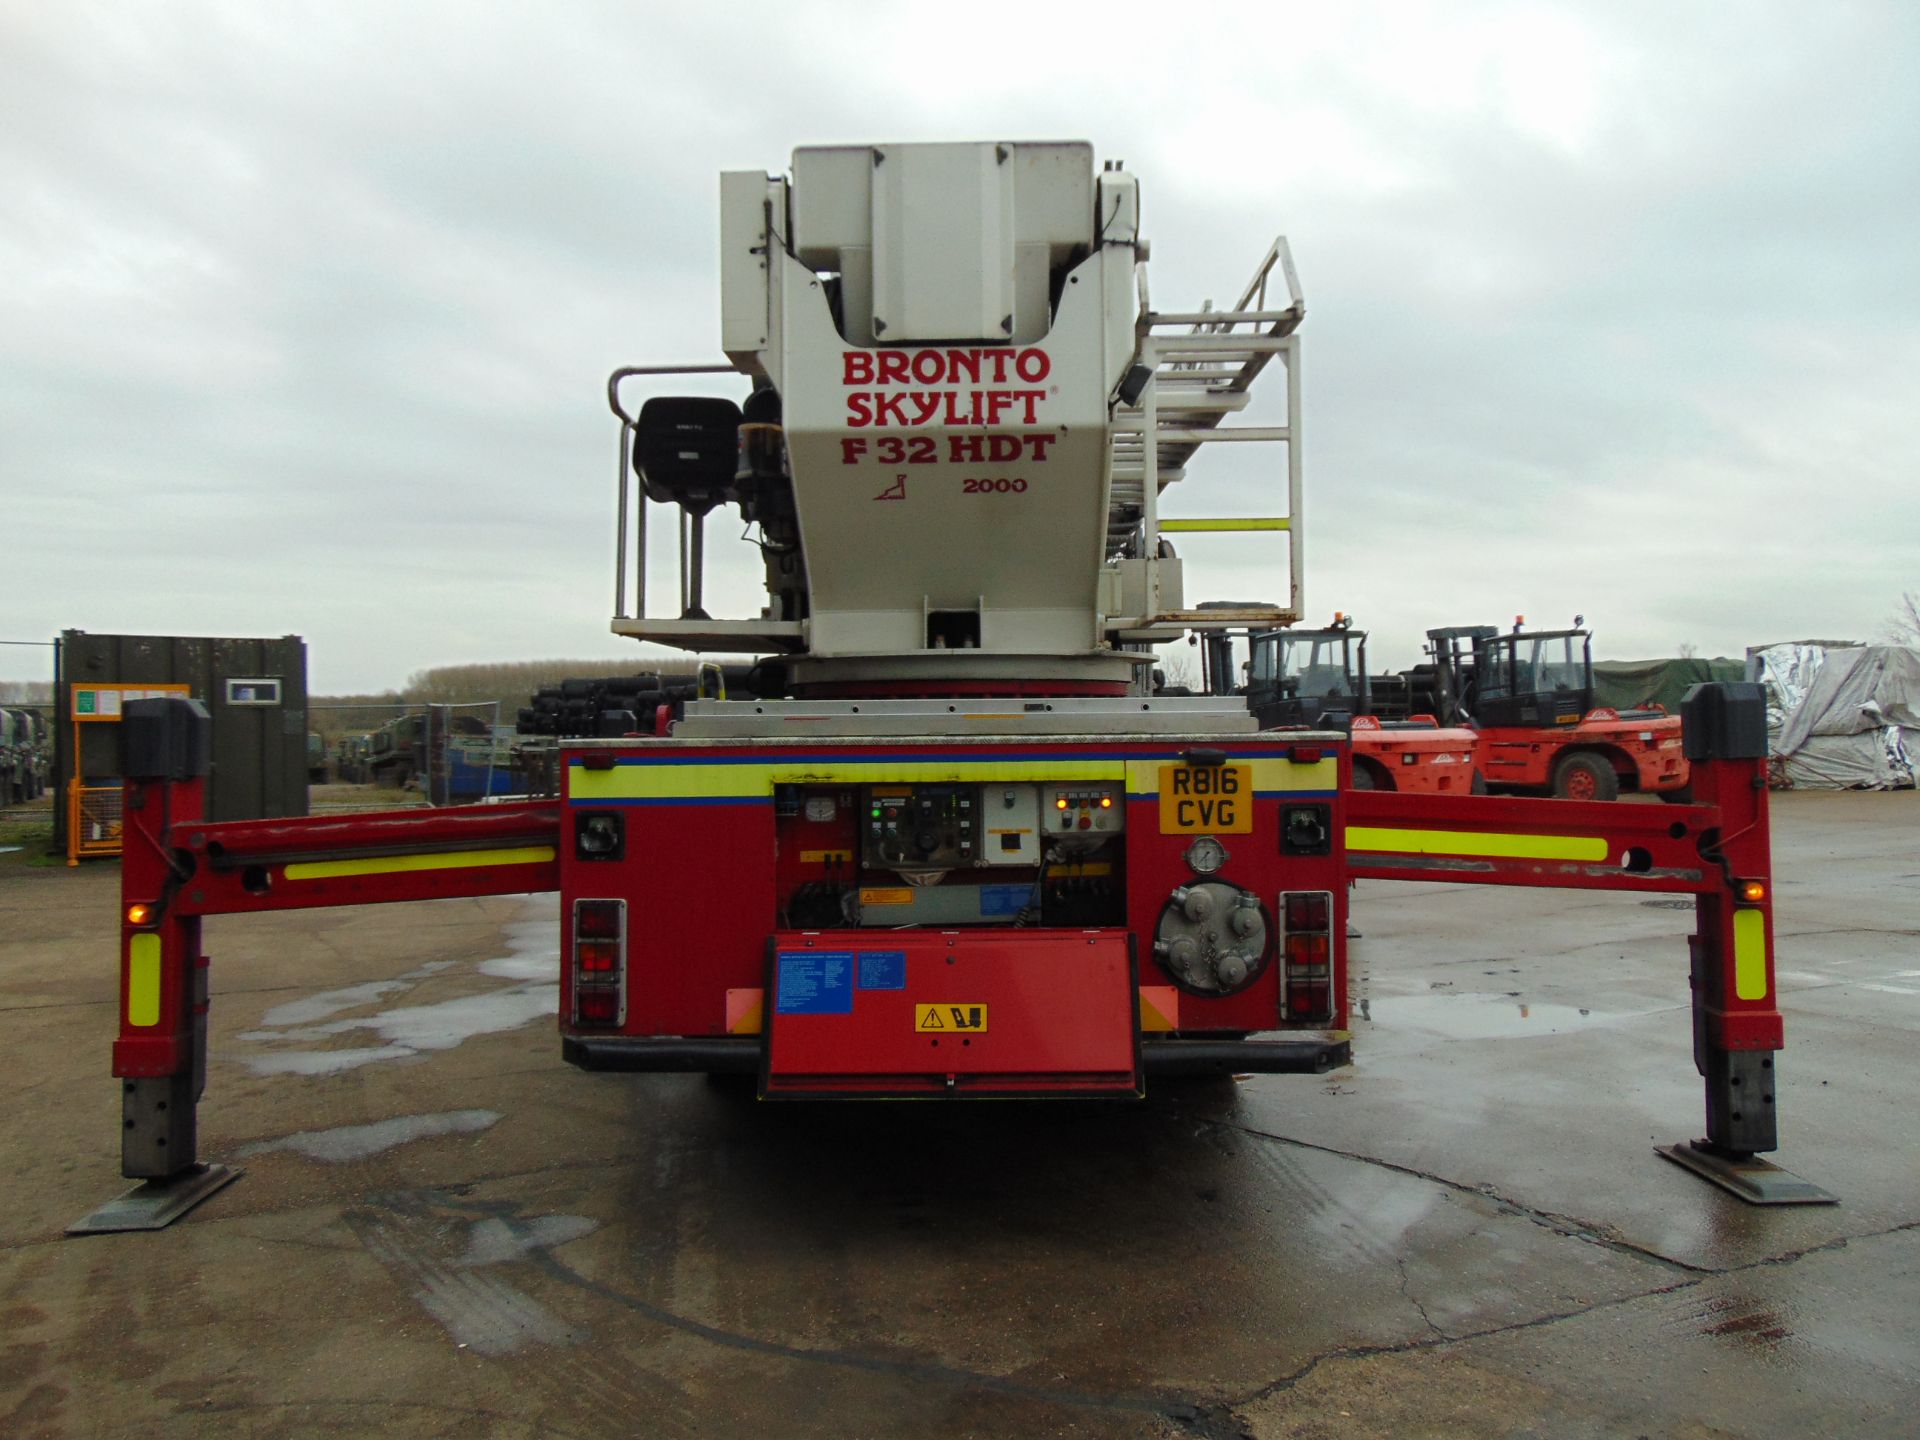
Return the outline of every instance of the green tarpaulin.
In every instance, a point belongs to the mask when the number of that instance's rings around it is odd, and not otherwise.
[[[1682,699],[1692,685],[1713,681],[1739,681],[1745,678],[1745,660],[1719,657],[1629,661],[1595,661],[1595,704],[1621,710],[1659,704],[1672,713],[1678,713]]]

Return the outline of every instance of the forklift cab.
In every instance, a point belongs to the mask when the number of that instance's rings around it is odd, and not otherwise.
[[[1482,728],[1517,727],[1553,727],[1577,724],[1594,707],[1590,633],[1580,629],[1549,632],[1499,632],[1488,626],[1451,627],[1429,632],[1430,651],[1453,710],[1448,724],[1469,719]]]
[[[1322,631],[1275,630],[1250,636],[1248,703],[1261,727],[1305,726],[1346,729],[1356,715],[1370,713],[1365,654],[1366,635],[1343,627]]]

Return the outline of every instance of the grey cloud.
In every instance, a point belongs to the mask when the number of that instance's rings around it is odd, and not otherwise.
[[[307,634],[319,688],[378,688],[426,664],[517,655],[638,652],[603,635],[611,588],[613,427],[600,398],[605,372],[624,361],[712,358],[717,326],[715,175],[727,167],[780,168],[793,145],[819,141],[1083,133],[1142,176],[1160,304],[1226,297],[1276,228],[1291,233],[1307,288],[1309,589],[1313,612],[1352,609],[1390,646],[1432,622],[1586,611],[1610,653],[1729,649],[1803,629],[1868,634],[1920,570],[1909,456],[1920,446],[1908,391],[1920,335],[1910,281],[1920,109],[1907,78],[1919,28],[1902,8],[1467,7],[1450,13],[1463,34],[1490,35],[1521,17],[1571,16],[1598,56],[1591,115],[1577,141],[1519,124],[1490,74],[1461,73],[1453,107],[1426,108],[1337,33],[1300,42],[1285,13],[1258,6],[1178,27],[1122,16],[1093,36],[1066,17],[988,5],[969,20],[838,5],[709,12],[578,4],[481,19],[459,7],[307,12],[204,5],[11,11],[0,27],[0,479],[25,545],[9,547],[6,638],[85,628]],[[1272,575],[1243,556],[1210,572],[1202,540],[1189,549],[1206,594],[1272,593]],[[714,591],[754,608],[752,557],[720,542]],[[1412,23],[1399,7],[1358,8],[1338,20],[1354,38]],[[1260,479],[1229,463],[1216,469],[1220,506],[1257,503]],[[0,664],[26,675],[37,653],[0,651]]]

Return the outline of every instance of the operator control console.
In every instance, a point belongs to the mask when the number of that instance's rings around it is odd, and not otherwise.
[[[868,868],[945,868],[1038,866],[1045,844],[1058,839],[1101,841],[1122,833],[1125,827],[1125,793],[1117,781],[869,787],[864,796],[861,863]]]

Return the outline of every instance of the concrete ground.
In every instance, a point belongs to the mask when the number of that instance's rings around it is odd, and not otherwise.
[[[1698,1133],[1702,1103],[1690,1056],[1684,910],[1627,897],[1366,883],[1358,895],[1356,1065],[1335,1075],[1165,1088],[1144,1106],[757,1105],[688,1077],[589,1076],[562,1065],[552,1027],[555,910],[550,899],[496,899],[210,923],[215,1027],[202,1153],[246,1166],[246,1176],[166,1233],[62,1239],[63,1226],[118,1191],[118,1098],[110,1078],[117,874],[0,860],[0,1435],[803,1436],[1910,1436],[1920,1429],[1920,949],[1920,794],[1785,795],[1776,799],[1779,960],[1789,1039],[1780,1074],[1781,1162],[1841,1195],[1839,1208],[1751,1209],[1654,1156],[1651,1146]]]

